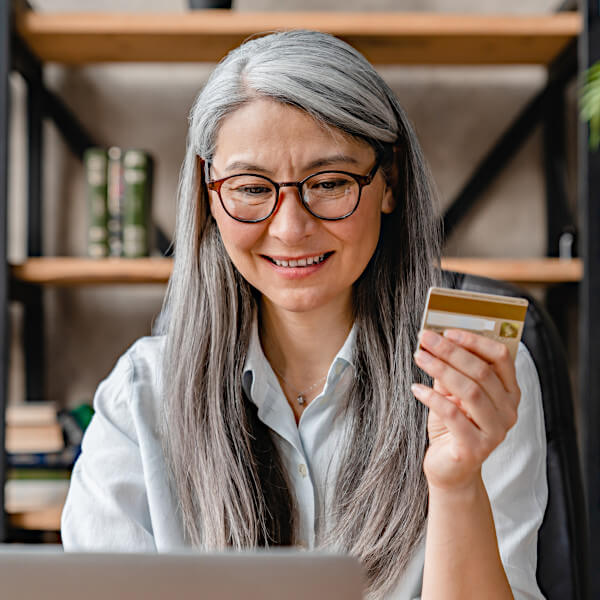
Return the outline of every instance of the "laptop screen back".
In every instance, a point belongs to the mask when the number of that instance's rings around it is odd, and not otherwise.
[[[180,600],[307,600],[358,600],[362,598],[363,581],[360,565],[352,558],[311,552],[289,551],[210,554],[118,554],[70,553],[24,550],[10,551],[10,546],[5,546],[0,554],[0,578],[3,597],[13,600],[30,600],[38,597],[47,600],[161,600],[173,598]]]

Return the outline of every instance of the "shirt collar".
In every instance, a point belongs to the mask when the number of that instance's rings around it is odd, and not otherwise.
[[[247,355],[243,370],[242,383],[244,391],[251,401],[261,410],[264,401],[269,391],[280,390],[279,383],[262,349],[258,329],[258,315],[255,309],[253,317]],[[353,367],[353,352],[356,334],[356,324],[354,323],[343,345],[332,362],[329,369],[326,382],[326,387],[335,387],[347,367]]]

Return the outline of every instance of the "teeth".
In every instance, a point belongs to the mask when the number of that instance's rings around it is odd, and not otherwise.
[[[321,263],[325,258],[325,254],[322,255],[295,260],[282,260],[272,259],[274,263],[278,266],[287,267],[303,267],[315,264]]]

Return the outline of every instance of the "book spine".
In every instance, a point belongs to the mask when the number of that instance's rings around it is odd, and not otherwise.
[[[148,256],[150,252],[151,240],[151,198],[152,176],[152,160],[146,152],[138,150],[126,150],[123,155],[123,180],[124,184],[123,195],[123,255],[131,258]]]
[[[55,468],[51,467],[45,468],[28,467],[24,468],[9,468],[6,475],[6,480],[44,480],[69,479],[72,472],[72,468]]]
[[[80,446],[68,446],[59,452],[28,452],[6,453],[6,463],[8,468],[57,468],[70,469],[78,457],[81,450]]]
[[[118,257],[123,256],[123,178],[122,149],[113,145],[108,150],[107,177],[107,204],[108,216],[107,220],[108,236],[108,243],[109,255],[112,257]]]
[[[86,181],[86,190],[88,209],[88,234],[87,239],[88,255],[93,258],[102,258],[108,256],[107,215],[107,155],[105,150],[98,148],[88,148],[84,154],[84,165]]]

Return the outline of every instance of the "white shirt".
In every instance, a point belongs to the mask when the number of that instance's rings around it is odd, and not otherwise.
[[[186,546],[181,524],[177,516],[177,503],[168,481],[166,464],[159,437],[161,410],[160,361],[164,340],[158,336],[139,339],[120,359],[111,374],[100,384],[94,399],[95,415],[84,437],[81,455],[74,468],[69,493],[62,517],[62,537],[65,550],[164,552],[180,550]],[[288,472],[298,509],[300,543],[309,548],[314,548],[318,520],[326,518],[343,432],[343,418],[336,418],[338,404],[348,390],[353,372],[351,359],[354,336],[353,330],[331,364],[323,391],[305,408],[298,426],[277,379],[262,351],[255,318],[243,378],[244,389],[258,408],[258,418],[278,434],[274,438]],[[517,377],[522,394],[517,423],[483,465],[483,478],[491,503],[503,565],[516,600],[542,598],[535,579],[537,560],[537,533],[543,518],[547,501],[546,446],[540,387],[535,367],[527,349],[521,343],[516,360]],[[424,541],[415,553],[389,600],[410,600],[420,597],[424,559]]]

